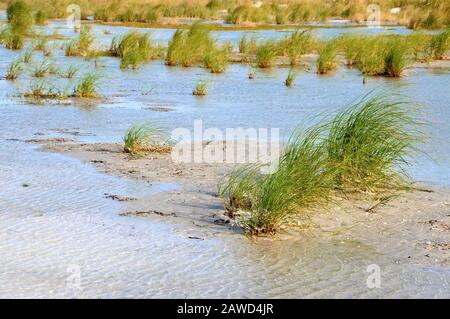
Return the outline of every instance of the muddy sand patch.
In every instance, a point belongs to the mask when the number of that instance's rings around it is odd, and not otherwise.
[[[393,260],[411,260],[437,263],[441,265],[450,265],[449,252],[445,243],[450,242],[450,233],[447,228],[450,223],[450,190],[435,186],[421,185],[414,191],[400,192],[394,196],[383,197],[376,199],[351,201],[340,198],[336,198],[326,207],[318,211],[313,211],[303,219],[294,220],[284,228],[276,240],[287,240],[300,236],[331,236],[342,242],[356,241],[376,247],[380,253],[392,255]],[[163,182],[175,183],[181,187],[177,190],[161,192],[147,196],[131,196],[132,200],[128,200],[128,195],[116,195],[109,197],[113,200],[121,200],[125,206],[122,216],[163,219],[168,222],[189,224],[193,229],[201,227],[202,233],[210,231],[211,236],[242,231],[224,213],[222,204],[216,193],[216,187],[221,178],[234,165],[183,163],[173,163],[170,154],[151,154],[139,157],[133,157],[124,153],[121,144],[72,144],[48,143],[41,150],[66,154],[95,165],[101,172],[148,183]]]

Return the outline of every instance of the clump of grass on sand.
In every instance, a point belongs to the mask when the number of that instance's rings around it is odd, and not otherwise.
[[[336,179],[337,187],[352,191],[374,191],[386,189],[394,189],[404,186],[404,181],[400,166],[410,164],[410,158],[416,151],[415,145],[422,140],[424,136],[420,129],[422,125],[415,115],[416,114],[414,106],[401,100],[397,100],[383,96],[366,96],[358,102],[342,111],[330,122],[327,143],[327,155],[331,166],[335,167],[337,172]]]
[[[218,192],[223,201],[226,214],[235,219],[250,235],[273,234],[293,218],[303,216],[310,210],[319,208],[328,201],[333,194],[344,193],[346,197],[351,194],[377,194],[402,189],[409,184],[403,168],[411,162],[412,157],[417,150],[416,145],[424,139],[421,130],[422,123],[416,119],[414,108],[408,103],[381,95],[367,95],[355,104],[348,107],[338,113],[333,119],[320,122],[306,130],[296,130],[289,140],[279,160],[278,169],[271,174],[261,175],[258,165],[239,167],[233,171],[218,184]]]
[[[142,124],[135,124],[128,128],[125,134],[123,139],[124,143],[124,152],[127,153],[133,154],[133,155],[145,153],[166,153],[170,152],[171,148],[163,143],[164,138],[165,140],[165,135],[162,130],[154,126],[149,123],[144,123]]]
[[[286,36],[280,43],[281,49],[284,55],[289,57],[291,66],[297,65],[301,56],[306,53],[311,49],[312,45],[312,39],[311,32],[307,30],[301,31],[303,30],[298,30],[291,33],[290,36]]]
[[[247,34],[244,34],[240,40],[239,45],[239,52],[241,53],[242,57],[242,62],[247,63],[251,61],[253,56],[256,54],[257,46],[257,41],[255,37],[253,35],[249,40]]]
[[[21,0],[17,0],[9,3],[7,10],[8,25],[2,29],[0,36],[0,42],[4,44],[8,49],[17,50],[22,49],[24,45],[24,40],[25,36],[31,29],[34,23],[34,19],[31,7],[25,2]]]
[[[33,54],[32,50],[31,49],[27,49],[23,54],[21,59],[23,63],[27,64],[31,62]]]
[[[432,59],[439,60],[444,58],[447,54],[450,48],[450,43],[449,39],[450,35],[450,27],[447,27],[447,29],[438,34],[433,36],[428,47],[427,49],[426,47],[426,54],[428,59]]]
[[[385,39],[380,37],[365,37],[362,41],[357,55],[356,62],[357,66],[361,71],[365,75],[372,75],[370,76],[382,75],[385,71],[385,62],[386,50]]]
[[[78,38],[73,40],[68,43],[65,49],[65,56],[83,56],[85,57],[90,55],[91,47],[94,41],[94,37],[89,26],[83,26],[80,31],[80,34]]]
[[[356,63],[358,56],[360,53],[361,47],[365,45],[364,40],[365,38],[359,35],[353,35],[344,35],[340,37],[337,41],[339,47],[343,52],[348,66],[352,66]]]
[[[254,79],[256,74],[256,70],[257,72],[256,68],[252,66],[249,70],[248,74],[248,78],[250,79]]]
[[[60,89],[55,86],[50,85],[43,80],[39,80],[31,83],[29,92],[25,93],[24,96],[29,98],[40,99],[64,99],[70,96],[67,89],[63,90]]]
[[[288,73],[287,77],[285,81],[285,85],[288,87],[289,87],[293,86],[295,81],[296,75],[295,71],[292,69],[290,69]]]
[[[212,72],[210,73],[221,73],[225,71],[228,65],[231,50],[231,46],[227,45],[222,46],[224,47],[213,47],[205,53],[204,60],[204,66]]]
[[[48,41],[46,38],[41,38],[43,39],[39,39],[33,42],[32,46],[33,50],[40,51],[45,51],[47,49]]]
[[[152,42],[150,33],[142,33],[135,31],[131,31],[120,38],[114,38],[111,45],[110,51],[112,55],[121,58],[121,68],[126,70],[130,65],[132,69],[136,69],[141,64],[155,58],[162,56],[162,48],[155,46]]]
[[[389,76],[396,77],[400,77],[405,69],[412,63],[413,57],[412,52],[408,43],[406,39],[398,39],[389,41],[388,47],[386,49],[386,54],[384,60],[385,66],[384,70],[384,74]]]
[[[278,54],[278,49],[276,41],[272,40],[268,40],[263,43],[259,45],[258,46],[256,52],[256,65],[260,68],[268,68],[272,67]]]
[[[319,50],[319,56],[316,63],[317,65],[317,73],[321,74],[325,74],[335,69],[337,65],[336,60],[338,52],[338,46],[336,41],[330,41],[325,44]]]
[[[33,14],[32,9],[26,2],[21,0],[17,0],[10,3],[7,8],[7,14],[8,22],[11,27],[13,33],[21,34],[25,34],[30,30],[34,23],[34,18]]]
[[[22,59],[18,59],[13,61],[12,61],[8,67],[5,77],[8,80],[16,80],[20,75],[23,72]]]
[[[194,23],[189,30],[184,30],[178,29],[173,36],[169,43],[166,58],[166,64],[174,66],[179,65],[186,67],[200,64],[212,71],[210,72],[218,73],[223,72],[226,68],[228,64],[230,49],[229,45],[219,46],[211,36],[209,27],[201,23]]]
[[[49,74],[53,74],[57,72],[56,66],[46,60],[43,60],[40,64],[36,66],[33,72],[33,76],[37,78],[45,77],[45,76]]]
[[[193,91],[193,95],[198,96],[205,96],[207,93],[207,83],[204,81],[199,81],[196,85]]]
[[[10,27],[9,26],[5,27],[4,27],[0,33],[0,43],[4,44],[7,49],[14,50],[19,50],[23,48],[25,40],[25,36],[23,34],[16,32],[12,31]]]
[[[79,70],[78,68],[72,65],[70,66],[69,67],[65,73],[65,77],[69,79],[72,79]]]
[[[274,234],[295,215],[326,200],[331,193],[333,178],[332,170],[327,169],[327,164],[325,148],[321,140],[322,130],[318,127],[307,130],[297,130],[291,137],[279,162],[278,168],[273,174],[261,175],[257,167],[251,166],[235,170],[225,181],[221,181],[219,192],[228,215],[237,215],[237,222],[247,233],[253,235]]]
[[[34,16],[35,22],[38,25],[45,25],[47,23],[48,17],[47,13],[46,12],[42,10],[38,10],[35,14]]]
[[[93,98],[98,97],[97,88],[98,90],[98,82],[100,78],[101,77],[97,74],[93,73],[89,73],[80,79],[78,83],[75,87],[73,91],[73,95],[74,97],[85,98]]]

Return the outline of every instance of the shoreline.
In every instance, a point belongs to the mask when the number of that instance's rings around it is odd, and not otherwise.
[[[444,266],[450,265],[450,189],[441,186],[424,184],[412,191],[399,191],[390,198],[377,200],[334,198],[332,202],[323,208],[311,211],[308,215],[295,219],[274,236],[252,238],[257,241],[290,241],[305,237],[330,237],[344,242],[356,241],[377,247],[385,254],[402,255],[404,259],[412,259],[416,262]],[[120,144],[78,144],[51,141],[39,148],[40,151],[57,153],[72,157],[94,166],[101,173],[148,183],[168,183],[177,185],[176,189],[141,197],[127,194],[105,194],[106,197],[124,204],[121,216],[155,219],[172,224],[178,224],[192,234],[190,239],[208,239],[244,233],[224,213],[220,200],[217,196],[215,186],[231,165],[191,164],[172,164],[170,155],[152,154],[132,159],[123,152]]]
[[[346,25],[342,23],[344,25],[330,25],[320,24],[316,25],[312,24],[294,24],[272,25],[262,24],[264,25],[254,24],[243,24],[239,25],[233,24],[224,24],[216,22],[210,22],[213,20],[206,20],[206,25],[213,31],[258,31],[277,30],[282,31],[284,30],[289,31],[299,29],[342,29],[365,28],[370,27],[366,24],[354,24]],[[186,23],[166,23],[134,22],[108,22],[97,20],[83,20],[81,24],[93,24],[117,27],[132,27],[137,28],[160,29],[189,29],[192,24]],[[379,27],[383,28],[396,27],[407,27],[400,24],[381,24]],[[60,20],[52,20],[56,22]]]

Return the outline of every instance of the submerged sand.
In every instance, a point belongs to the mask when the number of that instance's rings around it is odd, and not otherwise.
[[[331,237],[343,242],[360,242],[371,246],[392,258],[394,262],[410,262],[443,267],[450,267],[450,189],[429,185],[417,185],[414,191],[404,191],[385,198],[352,200],[336,198],[326,208],[312,212],[305,218],[295,221],[270,240],[294,240],[300,236],[308,238]],[[41,149],[46,151],[62,153],[82,160],[95,166],[100,172],[150,183],[160,182],[177,184],[176,190],[170,190],[147,196],[132,197],[121,194],[104,194],[107,198],[125,203],[122,215],[156,219],[171,223],[180,223],[191,231],[191,238],[198,239],[221,237],[243,231],[224,215],[221,202],[216,193],[216,185],[232,166],[215,164],[174,164],[169,154],[152,154],[140,157],[133,157],[123,152],[120,144],[71,144],[50,142]]]

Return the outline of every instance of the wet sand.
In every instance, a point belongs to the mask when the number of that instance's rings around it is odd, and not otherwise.
[[[330,236],[342,242],[355,241],[374,247],[383,254],[397,260],[446,267],[450,266],[450,189],[429,185],[416,185],[414,191],[403,191],[382,198],[357,199],[334,198],[330,204],[326,207],[294,220],[275,237],[254,240],[295,240],[299,237],[313,238]],[[150,218],[169,223],[181,224],[192,231],[192,238],[202,239],[228,235],[242,232],[233,221],[224,216],[221,203],[216,193],[216,186],[220,179],[232,166],[219,164],[174,164],[169,154],[152,154],[136,158],[124,153],[120,144],[73,144],[51,142],[42,147],[42,151],[62,153],[94,165],[98,171],[115,176],[151,183],[160,182],[177,184],[178,188],[172,191],[162,192],[148,196],[129,197],[122,194],[104,194],[107,198],[125,203],[121,216]],[[195,229],[201,230],[197,235]]]

